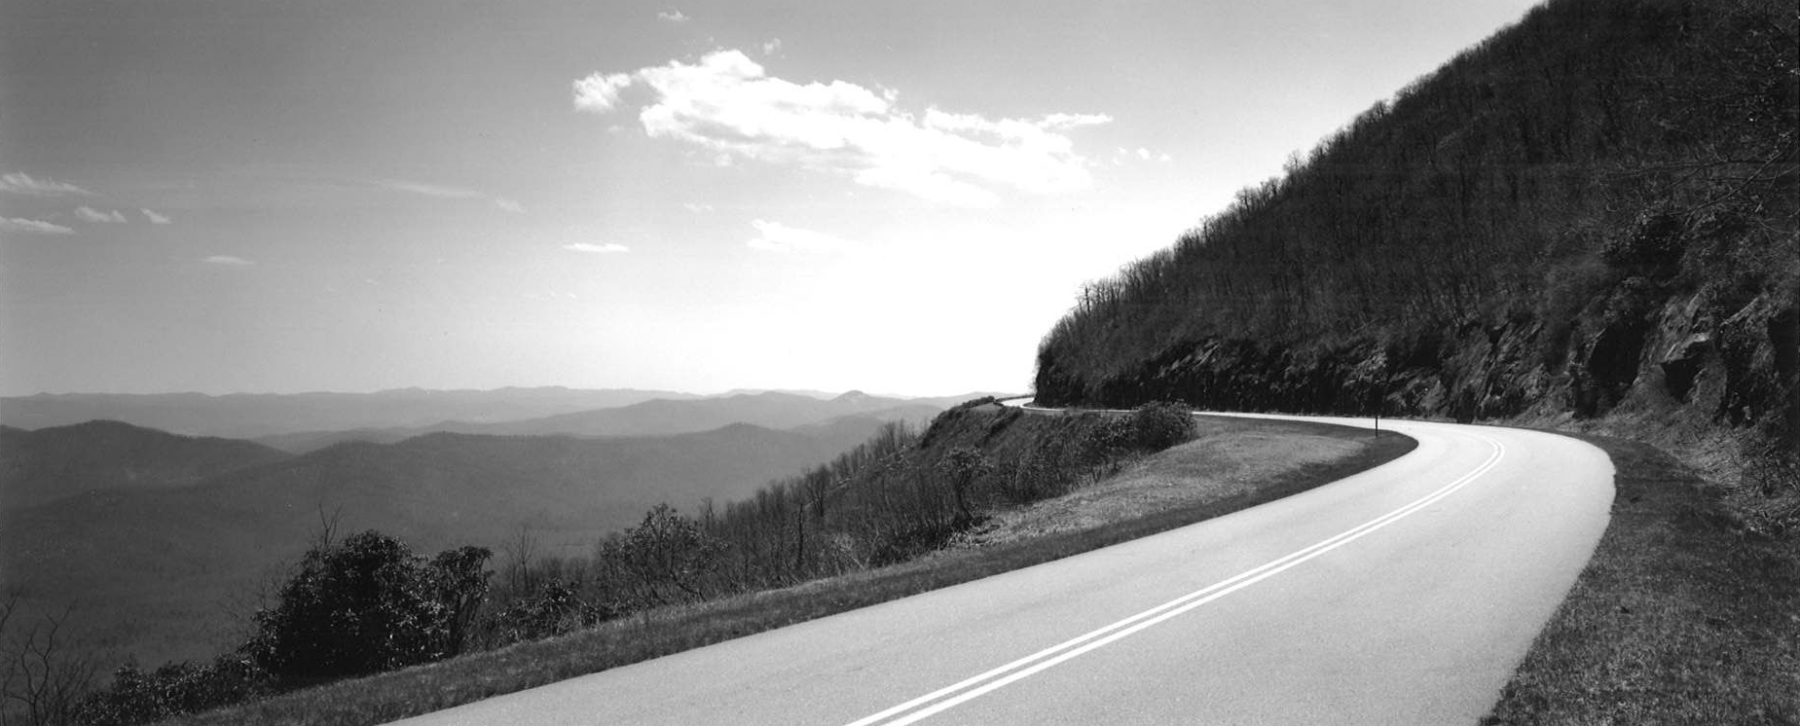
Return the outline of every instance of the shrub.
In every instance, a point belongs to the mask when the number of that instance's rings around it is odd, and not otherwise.
[[[582,600],[571,583],[555,576],[542,581],[529,596],[514,601],[490,618],[485,625],[490,647],[497,647],[515,642],[546,638],[593,626],[606,619],[615,617],[617,613]]]
[[[1131,415],[1131,430],[1137,447],[1148,452],[1160,451],[1190,440],[1195,436],[1195,425],[1190,408],[1180,404],[1165,402],[1152,402],[1139,407]]]
[[[242,653],[219,655],[212,663],[203,665],[185,661],[168,663],[147,674],[130,662],[118,669],[109,688],[86,699],[81,705],[77,721],[92,726],[122,726],[149,722],[187,713],[191,713],[241,702],[269,692],[268,676]]]
[[[482,547],[446,552],[429,564],[414,556],[403,541],[369,530],[334,545],[326,542],[308,551],[294,575],[280,588],[278,605],[255,613],[257,632],[246,648],[256,664],[286,683],[299,684],[367,674],[440,659],[460,651],[466,625],[486,590],[489,573],[481,568],[492,554]]]

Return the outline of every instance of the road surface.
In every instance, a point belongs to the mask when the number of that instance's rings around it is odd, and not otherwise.
[[[1612,495],[1612,466],[1602,451],[1576,440],[1533,431],[1384,420],[1382,426],[1418,439],[1416,451],[1375,469],[1298,495],[1184,528],[998,576],[412,719],[406,724],[952,724],[1473,724],[1489,710],[1514,668],[1576,578],[1605,527]],[[1368,420],[1331,419],[1366,428]]]

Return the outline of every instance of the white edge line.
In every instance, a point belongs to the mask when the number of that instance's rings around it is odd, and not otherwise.
[[[1356,540],[1443,499],[1492,469],[1504,455],[1505,447],[1496,440],[1477,434],[1471,434],[1493,446],[1493,452],[1481,465],[1437,490],[1381,516],[1285,556],[1085,634],[850,723],[845,726],[869,726],[922,705],[993,679],[987,684],[889,722],[889,726],[900,726],[913,723],[1199,607]]]

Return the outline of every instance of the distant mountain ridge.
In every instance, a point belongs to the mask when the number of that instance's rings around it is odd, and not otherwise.
[[[877,410],[929,406],[940,410],[985,393],[923,398],[872,396],[856,391],[836,395],[815,391],[759,391],[710,396],[679,392],[630,389],[591,390],[545,387],[468,391],[401,389],[368,393],[234,394],[215,396],[200,394],[53,394],[0,398],[0,424],[28,430],[99,420],[115,420],[178,434],[258,439],[289,451],[308,451],[342,440],[394,441],[436,431],[506,435],[567,434],[585,436],[641,435],[702,431],[739,422],[774,428],[789,428]],[[629,408],[633,410],[610,413],[600,411]],[[703,406],[676,404],[707,401]]]
[[[621,407],[569,413],[528,420],[455,426],[441,425],[441,430],[500,435],[529,435],[562,434],[591,437],[671,434],[708,430],[735,423],[743,423],[772,428],[784,429],[816,423],[836,417],[864,414],[910,406],[926,406],[940,410],[948,406],[933,403],[871,396],[854,391],[824,401],[807,395],[776,392],[743,394],[720,398],[681,400],[657,399]]]
[[[0,509],[16,509],[99,489],[149,489],[188,486],[222,473],[289,459],[291,454],[252,442],[227,438],[181,436],[116,421],[92,421],[80,424],[29,431],[0,425]]]
[[[179,434],[222,436],[243,438],[310,431],[421,426],[448,420],[485,422],[525,419],[584,410],[623,406],[653,399],[692,399],[697,395],[671,391],[624,389],[585,390],[554,387],[453,390],[397,389],[366,393],[232,394],[215,396],[196,393],[154,394],[47,394],[0,398],[0,424],[29,430],[99,419],[111,419]]]

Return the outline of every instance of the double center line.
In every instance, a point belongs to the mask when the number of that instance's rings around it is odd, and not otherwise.
[[[991,692],[1173,618],[1280,573],[1372,533],[1442,500],[1494,468],[1504,456],[1505,446],[1490,437],[1471,434],[1493,447],[1488,457],[1478,466],[1438,489],[1392,511],[1336,535],[1235,576],[1001,666],[847,724],[846,726],[900,726],[911,724]]]

